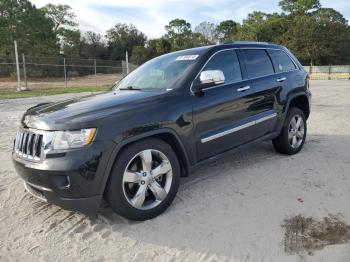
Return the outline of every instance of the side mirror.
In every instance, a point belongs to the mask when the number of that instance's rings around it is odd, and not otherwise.
[[[199,78],[198,78],[194,81],[193,86],[192,88],[194,92],[200,92],[202,89],[210,87],[217,85],[222,84],[225,82],[225,77],[222,71],[220,70],[207,70],[201,72]]]

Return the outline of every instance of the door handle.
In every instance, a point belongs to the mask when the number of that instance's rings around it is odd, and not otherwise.
[[[281,77],[283,78],[279,78],[275,81],[279,82],[282,82],[286,80],[288,78],[285,77]]]
[[[238,92],[242,92],[247,90],[250,89],[250,86],[245,86],[237,89]]]

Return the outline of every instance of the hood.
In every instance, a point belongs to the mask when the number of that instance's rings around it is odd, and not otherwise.
[[[85,96],[54,103],[40,104],[27,110],[21,121],[23,126],[26,126],[32,128],[46,130],[58,130],[62,129],[87,127],[102,118],[137,107],[147,104],[151,100],[155,99],[165,92],[164,90],[158,91],[120,90],[122,91],[114,91],[106,93]]]

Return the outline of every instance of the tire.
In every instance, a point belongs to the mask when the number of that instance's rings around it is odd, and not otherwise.
[[[133,143],[126,147],[118,156],[112,170],[107,188],[106,197],[109,204],[116,213],[128,219],[140,221],[151,219],[159,215],[169,207],[175,197],[178,190],[180,179],[180,166],[176,155],[170,145],[159,139],[151,138]]]
[[[272,141],[274,147],[277,152],[284,154],[292,155],[298,153],[302,148],[304,144],[306,138],[307,130],[307,125],[305,116],[303,111],[296,107],[291,107],[288,112],[286,118],[279,136]],[[295,125],[299,119],[300,117],[300,126]],[[290,138],[295,135],[295,138]],[[297,141],[297,143],[294,142]]]

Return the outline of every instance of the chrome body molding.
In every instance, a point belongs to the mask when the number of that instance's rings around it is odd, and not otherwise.
[[[273,118],[277,116],[277,113],[273,113],[273,114],[268,115],[264,117],[260,118],[256,120],[255,119],[255,124],[257,124]]]
[[[30,184],[28,182],[24,182],[24,186],[27,192],[29,193],[36,198],[41,200],[42,201],[47,202],[47,200],[43,194],[38,192],[33,189],[34,187]]]
[[[276,117],[277,115],[277,113],[273,113],[273,114],[268,115],[258,119],[241,125],[227,130],[201,139],[201,143],[205,143],[213,140],[224,136],[241,130],[255,125],[259,123],[263,122]]]
[[[37,185],[34,184],[29,182],[26,182],[26,184],[30,185],[32,187],[42,191],[52,191],[52,189]]]

